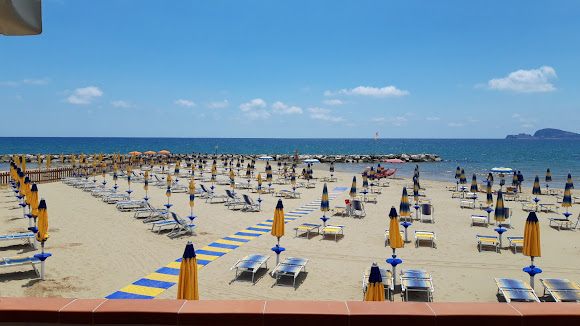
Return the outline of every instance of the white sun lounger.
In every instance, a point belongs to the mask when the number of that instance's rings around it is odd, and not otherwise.
[[[296,279],[302,271],[306,271],[306,265],[309,260],[304,258],[298,258],[290,257],[283,260],[285,261],[279,263],[270,275],[275,276],[276,281],[274,285],[279,285],[278,282],[281,276],[293,276],[293,286],[296,290]]]
[[[313,232],[315,229],[317,233],[320,233],[320,229],[321,225],[317,224],[307,223],[302,223],[302,224],[295,228],[293,229],[297,232],[296,233],[295,237],[299,237],[298,232],[302,232],[301,235],[307,235],[304,237],[300,237],[302,238],[309,239],[310,232]]]
[[[335,239],[335,242],[339,241],[337,239],[338,234],[342,234],[343,236],[344,225],[327,225],[326,227],[322,228],[321,232],[323,239],[324,239],[327,234],[330,235],[334,235]]]
[[[35,241],[34,243],[35,234],[31,232],[23,232],[19,233],[15,233],[2,235],[0,237],[0,241],[11,240],[23,240],[28,242],[31,246],[35,247]]]
[[[251,254],[253,255],[248,255],[244,257],[239,260],[232,266],[230,270],[236,269],[233,281],[235,281],[245,272],[252,272],[252,283],[254,283],[255,274],[263,265],[267,270],[267,262],[270,256],[266,255],[259,255]]]

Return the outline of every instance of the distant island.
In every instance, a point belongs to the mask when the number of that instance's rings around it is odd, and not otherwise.
[[[535,132],[534,135],[529,134],[521,133],[517,135],[507,135],[505,139],[580,139],[580,134],[562,130],[550,128],[544,128],[546,129],[541,129]]]

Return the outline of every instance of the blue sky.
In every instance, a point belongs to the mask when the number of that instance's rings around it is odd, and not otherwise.
[[[259,137],[286,137],[373,138],[378,131],[380,138],[502,138],[506,135],[551,127],[580,133],[580,66],[577,59],[580,52],[580,1],[261,1],[43,0],[43,32],[40,36],[10,37],[0,36],[0,112],[4,121],[0,136]]]

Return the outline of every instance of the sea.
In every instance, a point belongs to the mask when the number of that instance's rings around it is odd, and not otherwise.
[[[415,166],[419,166],[421,178],[426,178],[455,182],[455,172],[458,166],[464,169],[469,182],[475,172],[477,179],[481,182],[493,167],[508,167],[521,171],[524,176],[524,186],[531,186],[537,174],[543,187],[545,183],[546,170],[550,168],[552,180],[550,187],[563,189],[569,172],[573,177],[580,175],[580,140],[496,139],[383,139],[301,138],[115,138],[81,137],[0,137],[0,155],[10,154],[85,153],[128,153],[132,151],[167,150],[173,153],[220,153],[265,155],[292,154],[297,150],[299,154],[319,155],[380,154],[419,154],[423,153],[436,154],[442,158],[441,162],[393,164],[382,163],[382,167],[397,168],[396,176],[404,178],[412,176]],[[366,167],[378,165],[367,163],[336,163],[335,167],[337,171],[358,174]],[[0,171],[8,170],[8,164],[0,162]],[[507,178],[507,182],[511,185],[511,178]],[[320,168],[329,164],[321,164]]]

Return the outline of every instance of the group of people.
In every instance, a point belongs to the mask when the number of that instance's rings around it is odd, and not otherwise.
[[[524,177],[521,171],[517,171],[516,175],[517,179],[517,184],[516,186],[518,190],[518,192],[522,193],[522,189],[521,186],[524,180]],[[491,182],[493,185],[494,179],[493,174],[490,172],[488,175],[486,180]]]

